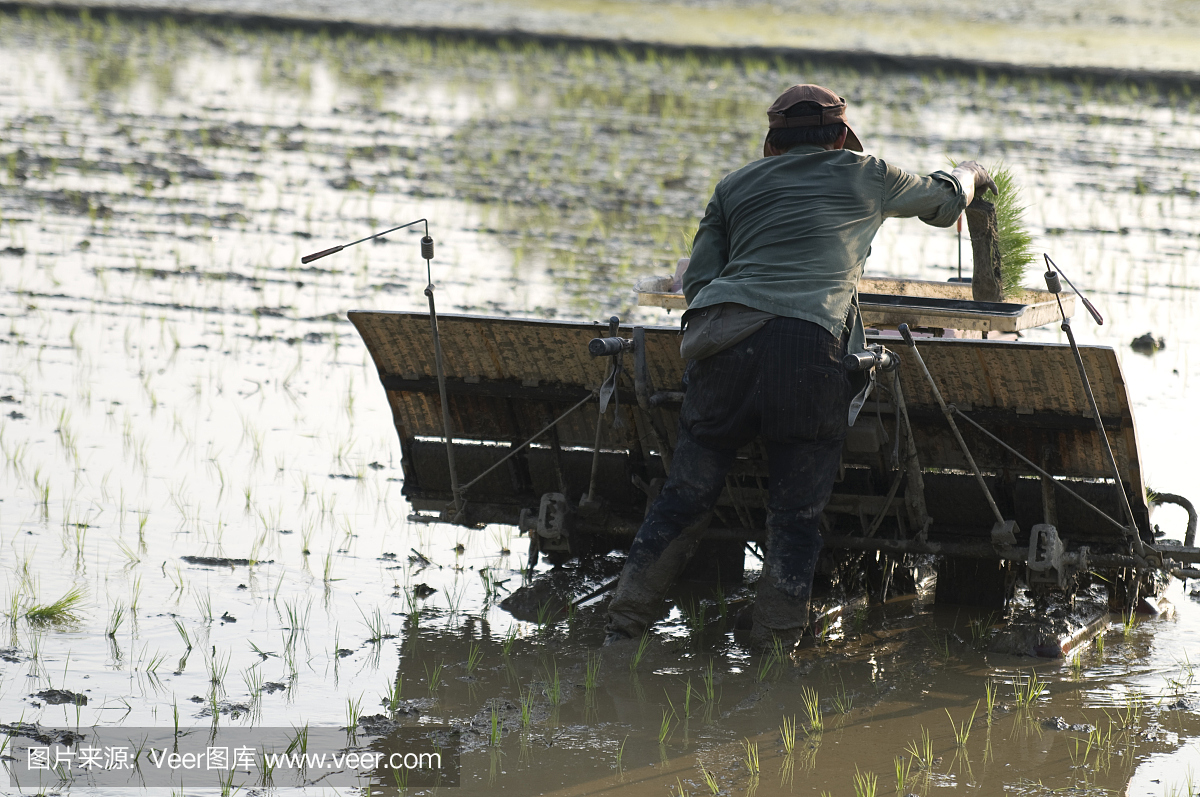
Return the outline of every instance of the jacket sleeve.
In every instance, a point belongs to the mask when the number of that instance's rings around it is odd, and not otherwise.
[[[925,178],[885,164],[883,207],[883,217],[918,217],[927,224],[938,227],[952,226],[965,208],[966,200],[961,184],[952,174],[938,170]]]
[[[718,186],[709,202],[694,238],[689,264],[683,276],[682,283],[684,295],[689,304],[701,290],[722,273],[728,263],[729,255],[728,234],[719,196],[720,184]]]

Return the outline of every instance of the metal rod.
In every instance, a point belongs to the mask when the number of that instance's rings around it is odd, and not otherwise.
[[[419,223],[426,222],[426,227],[425,232],[428,236],[428,225],[426,219],[421,219],[400,225],[378,233],[374,234],[344,245],[346,247],[352,246],[366,241],[374,239],[398,230],[412,226]]]
[[[572,412],[595,397],[595,392],[582,399],[551,422],[535,433],[522,444],[512,449],[503,457],[459,489],[460,492],[464,492],[474,485],[510,458],[532,443],[540,436],[554,427]]]
[[[925,499],[925,489],[921,467],[907,407],[899,377],[899,369],[892,372],[892,389],[897,411],[897,443],[899,443],[899,426],[903,423],[906,452],[905,456],[908,484],[906,488],[905,502],[910,509],[910,519],[917,528],[917,538],[923,540],[926,536],[932,521],[928,514]]]
[[[1099,325],[1104,325],[1104,318],[1094,306],[1079,290],[1073,283],[1049,256],[1050,255],[1043,253],[1048,267],[1052,267],[1056,272],[1066,280],[1068,284],[1081,300],[1095,322]]]
[[[1045,479],[1049,480],[1054,486],[1062,490],[1098,514],[1107,521],[1123,532],[1127,531],[1126,527],[1106,513],[1054,478],[1052,474],[1038,466],[1014,448],[1006,443],[956,407],[951,407],[952,411],[1024,463]]]
[[[462,512],[463,506],[456,468],[452,440],[452,432],[443,363],[443,355],[438,327],[434,296],[434,285],[430,281],[424,292],[428,300],[431,328],[434,346],[436,372],[439,389],[443,426],[443,435],[446,448],[453,500],[456,520]]]
[[[1194,545],[1199,517],[1195,508],[1191,502],[1183,496],[1171,493],[1156,493],[1153,503],[1160,504],[1168,503],[1178,505],[1188,513],[1188,522],[1183,541],[1186,548]]]
[[[1119,469],[1104,427],[1100,412],[1087,375],[1084,363],[1069,320],[1062,309],[1060,296],[1056,294],[1062,320],[1060,327],[1066,334],[1075,359],[1083,388],[1093,413],[1095,423],[1108,463],[1112,470],[1116,488],[1129,523],[1126,531],[1136,552],[1141,556],[1145,555],[1146,547],[1140,537],[1131,504],[1125,490]]]
[[[957,234],[958,271],[958,281],[962,282],[962,254],[961,237],[963,221],[963,216],[961,212],[956,224]]]
[[[616,587],[621,579],[617,578],[608,582],[584,596],[576,600],[570,604],[572,608],[577,608],[591,600],[604,594]]]
[[[588,490],[584,499],[584,503],[593,503],[596,484],[598,477],[600,458],[600,444],[604,414],[598,404],[597,421],[594,440],[593,455]],[[610,359],[608,371],[604,382],[606,383],[610,378],[614,379],[613,388],[616,392],[616,385],[619,355]],[[609,321],[609,337],[617,337],[619,330],[619,320],[616,316],[612,316]],[[619,405],[613,409],[615,418],[619,412]]]
[[[1028,561],[1028,551],[1021,548],[1009,546],[996,547],[990,542],[921,542],[914,540],[902,540],[842,536],[824,538],[825,548],[839,548],[855,550],[874,551],[890,554],[928,554],[959,558],[994,559],[1017,561]],[[1138,568],[1147,566],[1132,556],[1116,554],[1089,554],[1087,560],[1090,567],[1109,568],[1117,567]]]
[[[586,503],[590,503],[593,501],[595,488],[598,476],[600,456],[600,447],[603,419],[603,414],[599,410],[599,404],[597,407],[597,420],[594,439],[593,455],[590,473],[588,490],[586,494]]]
[[[997,523],[1004,523],[1005,520],[998,507],[956,424],[951,413],[921,355],[916,346],[907,324],[901,323],[898,328],[905,340],[911,348],[941,410],[948,423],[955,438],[966,459],[973,474],[984,494]]]
[[[307,255],[301,258],[302,263],[307,264],[318,259],[340,252],[344,249],[372,239],[377,238],[392,232],[424,222],[425,224],[425,237],[428,238],[428,220],[423,218],[404,224],[400,225],[378,233],[373,234],[350,243],[337,245],[328,249]],[[431,277],[427,282],[432,282]]]

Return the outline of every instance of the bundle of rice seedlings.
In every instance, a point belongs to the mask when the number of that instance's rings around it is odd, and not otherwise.
[[[1001,287],[1003,298],[1008,299],[1019,296],[1024,289],[1023,281],[1030,264],[1036,259],[1032,247],[1032,237],[1027,228],[1023,214],[1027,207],[1023,205],[1021,192],[1010,169],[1002,163],[990,169],[989,173],[1000,190],[999,197],[988,191],[984,198],[995,204],[997,219],[997,230],[1001,255]]]
[[[60,599],[48,604],[41,604],[36,600],[27,607],[24,614],[26,619],[31,623],[41,625],[68,623],[76,621],[86,595],[84,589],[79,586],[73,586]]]

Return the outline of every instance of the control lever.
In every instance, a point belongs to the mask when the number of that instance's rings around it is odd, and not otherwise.
[[[595,338],[589,341],[588,348],[589,354],[594,357],[607,356],[615,356],[627,351],[634,351],[634,340],[615,337],[607,338]]]
[[[885,372],[892,372],[899,366],[900,362],[898,355],[878,344],[871,344],[862,352],[851,354],[846,354],[843,358],[842,362],[845,369],[851,372],[865,371],[875,368]]]

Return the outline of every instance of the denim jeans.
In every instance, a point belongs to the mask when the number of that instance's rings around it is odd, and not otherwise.
[[[685,373],[686,394],[680,416],[678,440],[668,478],[635,537],[609,610],[608,629],[636,637],[661,614],[666,593],[690,558],[721,494],[737,450],[761,434],[768,458],[769,482],[764,563],[755,601],[754,636],[798,637],[807,624],[809,598],[818,555],[822,546],[818,520],[830,496],[839,465],[851,394],[850,383],[841,363],[846,345],[819,325],[799,319],[779,317],[745,340],[704,360],[690,362]]]

